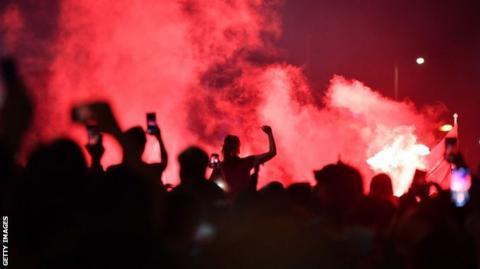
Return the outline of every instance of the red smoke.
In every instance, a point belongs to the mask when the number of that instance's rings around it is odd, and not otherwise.
[[[61,0],[59,30],[54,46],[55,57],[51,68],[50,91],[46,96],[35,95],[43,123],[38,130],[42,137],[51,138],[66,134],[74,137],[82,144],[86,142],[85,131],[69,121],[69,109],[75,103],[99,99],[108,100],[112,105],[122,126],[145,125],[145,113],[155,110],[171,160],[163,182],[177,183],[176,155],[189,144],[200,144],[211,152],[219,152],[225,135],[229,133],[240,135],[242,143],[242,156],[267,150],[267,140],[259,127],[264,124],[272,125],[278,145],[278,156],[262,168],[260,185],[272,180],[280,180],[286,184],[296,181],[312,181],[312,171],[340,159],[359,168],[367,179],[374,173],[365,161],[393,142],[385,138],[393,132],[419,137],[420,143],[432,143],[430,116],[418,112],[412,104],[397,102],[384,97],[358,82],[333,77],[322,104],[315,103],[310,87],[300,68],[278,61],[273,41],[282,33],[278,10],[281,6],[281,0],[231,0],[196,0],[174,1],[145,0],[131,1]],[[104,165],[121,161],[118,146],[107,138]],[[158,146],[148,142],[145,157],[147,161],[158,160]]]

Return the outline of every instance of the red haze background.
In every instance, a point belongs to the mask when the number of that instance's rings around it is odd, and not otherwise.
[[[293,1],[267,0],[157,1],[151,0],[131,1],[65,0],[49,4],[39,4],[32,1],[7,1],[2,7],[2,53],[10,53],[20,57],[22,69],[29,80],[36,103],[36,118],[26,149],[38,142],[69,135],[82,144],[86,143],[85,130],[69,121],[69,110],[72,105],[84,101],[102,99],[110,102],[123,128],[145,124],[145,112],[155,111],[172,161],[164,175],[164,182],[177,183],[176,155],[188,145],[199,144],[210,152],[219,152],[225,135],[231,133],[239,135],[242,142],[241,154],[246,155],[267,150],[267,140],[259,127],[264,124],[272,125],[278,145],[278,156],[263,167],[260,184],[277,179],[286,184],[296,181],[312,181],[312,171],[339,159],[360,168],[366,180],[374,173],[365,161],[392,143],[392,136],[413,136],[416,142],[433,146],[439,134],[434,132],[446,110],[433,98],[424,104],[436,104],[417,109],[411,101],[397,102],[353,79],[357,72],[327,71],[312,66],[322,66],[322,60],[317,61],[311,46],[331,48],[334,38],[329,36],[312,44],[309,40],[324,36],[326,32],[310,32],[306,37],[293,39],[291,18],[295,13]],[[104,165],[120,162],[118,146],[107,138]],[[148,162],[158,160],[158,146],[149,140],[144,157]],[[327,25],[333,22],[348,21],[343,15],[303,27],[296,27],[300,33],[313,25]],[[358,43],[348,42],[352,51],[356,51],[369,36],[358,35]],[[292,54],[306,52],[307,60],[302,63],[290,59]],[[348,12],[348,6],[333,6],[317,6],[323,12],[343,8]],[[395,181],[397,193],[406,187],[398,182],[407,177],[403,176]],[[344,55],[341,50],[331,58],[344,62]],[[338,40],[348,40],[353,37],[345,32]],[[297,46],[293,53],[287,54],[284,49]],[[326,76],[328,80],[321,84],[316,78]],[[406,174],[414,174],[410,166]]]

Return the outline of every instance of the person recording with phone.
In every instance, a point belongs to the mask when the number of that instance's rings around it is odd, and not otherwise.
[[[139,178],[150,178],[148,181],[159,182],[162,174],[168,163],[168,156],[156,119],[155,113],[147,113],[147,133],[155,137],[159,143],[160,149],[160,156],[161,162],[149,164],[143,162],[142,157],[147,142],[145,132],[142,127],[138,126],[133,127],[124,132],[121,130],[112,110],[108,104],[103,102],[95,102],[83,104],[73,107],[71,115],[73,121],[85,125],[87,128],[89,141],[87,149],[92,157],[92,165],[95,165],[97,171],[104,150],[102,145],[102,136],[100,132],[110,134],[113,138],[119,142],[122,148],[122,163],[117,165],[110,166],[107,170],[107,175],[116,171],[119,175],[123,171],[136,174]]]
[[[222,176],[228,186],[230,198],[236,199],[238,195],[247,191],[248,191],[250,183],[250,172],[253,168],[270,160],[277,154],[275,141],[272,130],[270,126],[262,126],[261,129],[268,137],[269,145],[269,150],[264,153],[256,155],[251,155],[243,158],[239,156],[240,152],[240,140],[238,136],[232,135],[226,135],[222,149],[223,157],[223,161],[217,167],[213,169],[210,179],[215,179]]]
[[[140,175],[140,177],[148,179],[148,181],[159,181],[163,172],[166,168],[168,163],[168,155],[158,126],[154,118],[151,117],[152,113],[147,113],[147,133],[155,137],[159,144],[160,148],[160,156],[161,162],[157,163],[146,163],[142,160],[142,156],[145,150],[146,142],[147,142],[145,133],[142,127],[136,126],[129,129],[123,133],[121,141],[123,152],[123,160],[121,164],[112,166],[108,168],[107,172],[113,171],[126,168],[134,171]]]
[[[166,168],[168,163],[168,156],[161,134],[160,130],[156,121],[156,114],[154,113],[147,113],[147,132],[155,137],[159,144],[160,150],[160,158],[161,162],[157,164],[154,164],[161,177],[161,175]]]

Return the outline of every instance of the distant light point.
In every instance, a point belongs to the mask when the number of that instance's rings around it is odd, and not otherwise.
[[[419,57],[416,59],[416,63],[419,65],[421,65],[425,63],[425,59],[423,57]]]
[[[443,125],[438,129],[442,132],[448,132],[452,130],[453,128],[454,127],[450,124],[446,124],[444,125]]]

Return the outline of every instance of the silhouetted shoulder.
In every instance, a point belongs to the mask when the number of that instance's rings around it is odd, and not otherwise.
[[[240,158],[240,163],[241,161],[242,166],[250,168],[250,169],[254,167],[255,163],[255,156],[253,155],[248,156],[243,158]]]
[[[150,170],[153,173],[158,173],[162,174],[166,167],[163,163],[150,163],[152,164],[147,164],[145,165],[146,169]]]
[[[120,164],[116,164],[118,165],[112,165],[108,167],[106,171],[107,173],[112,172],[118,171],[121,170],[122,165]]]

